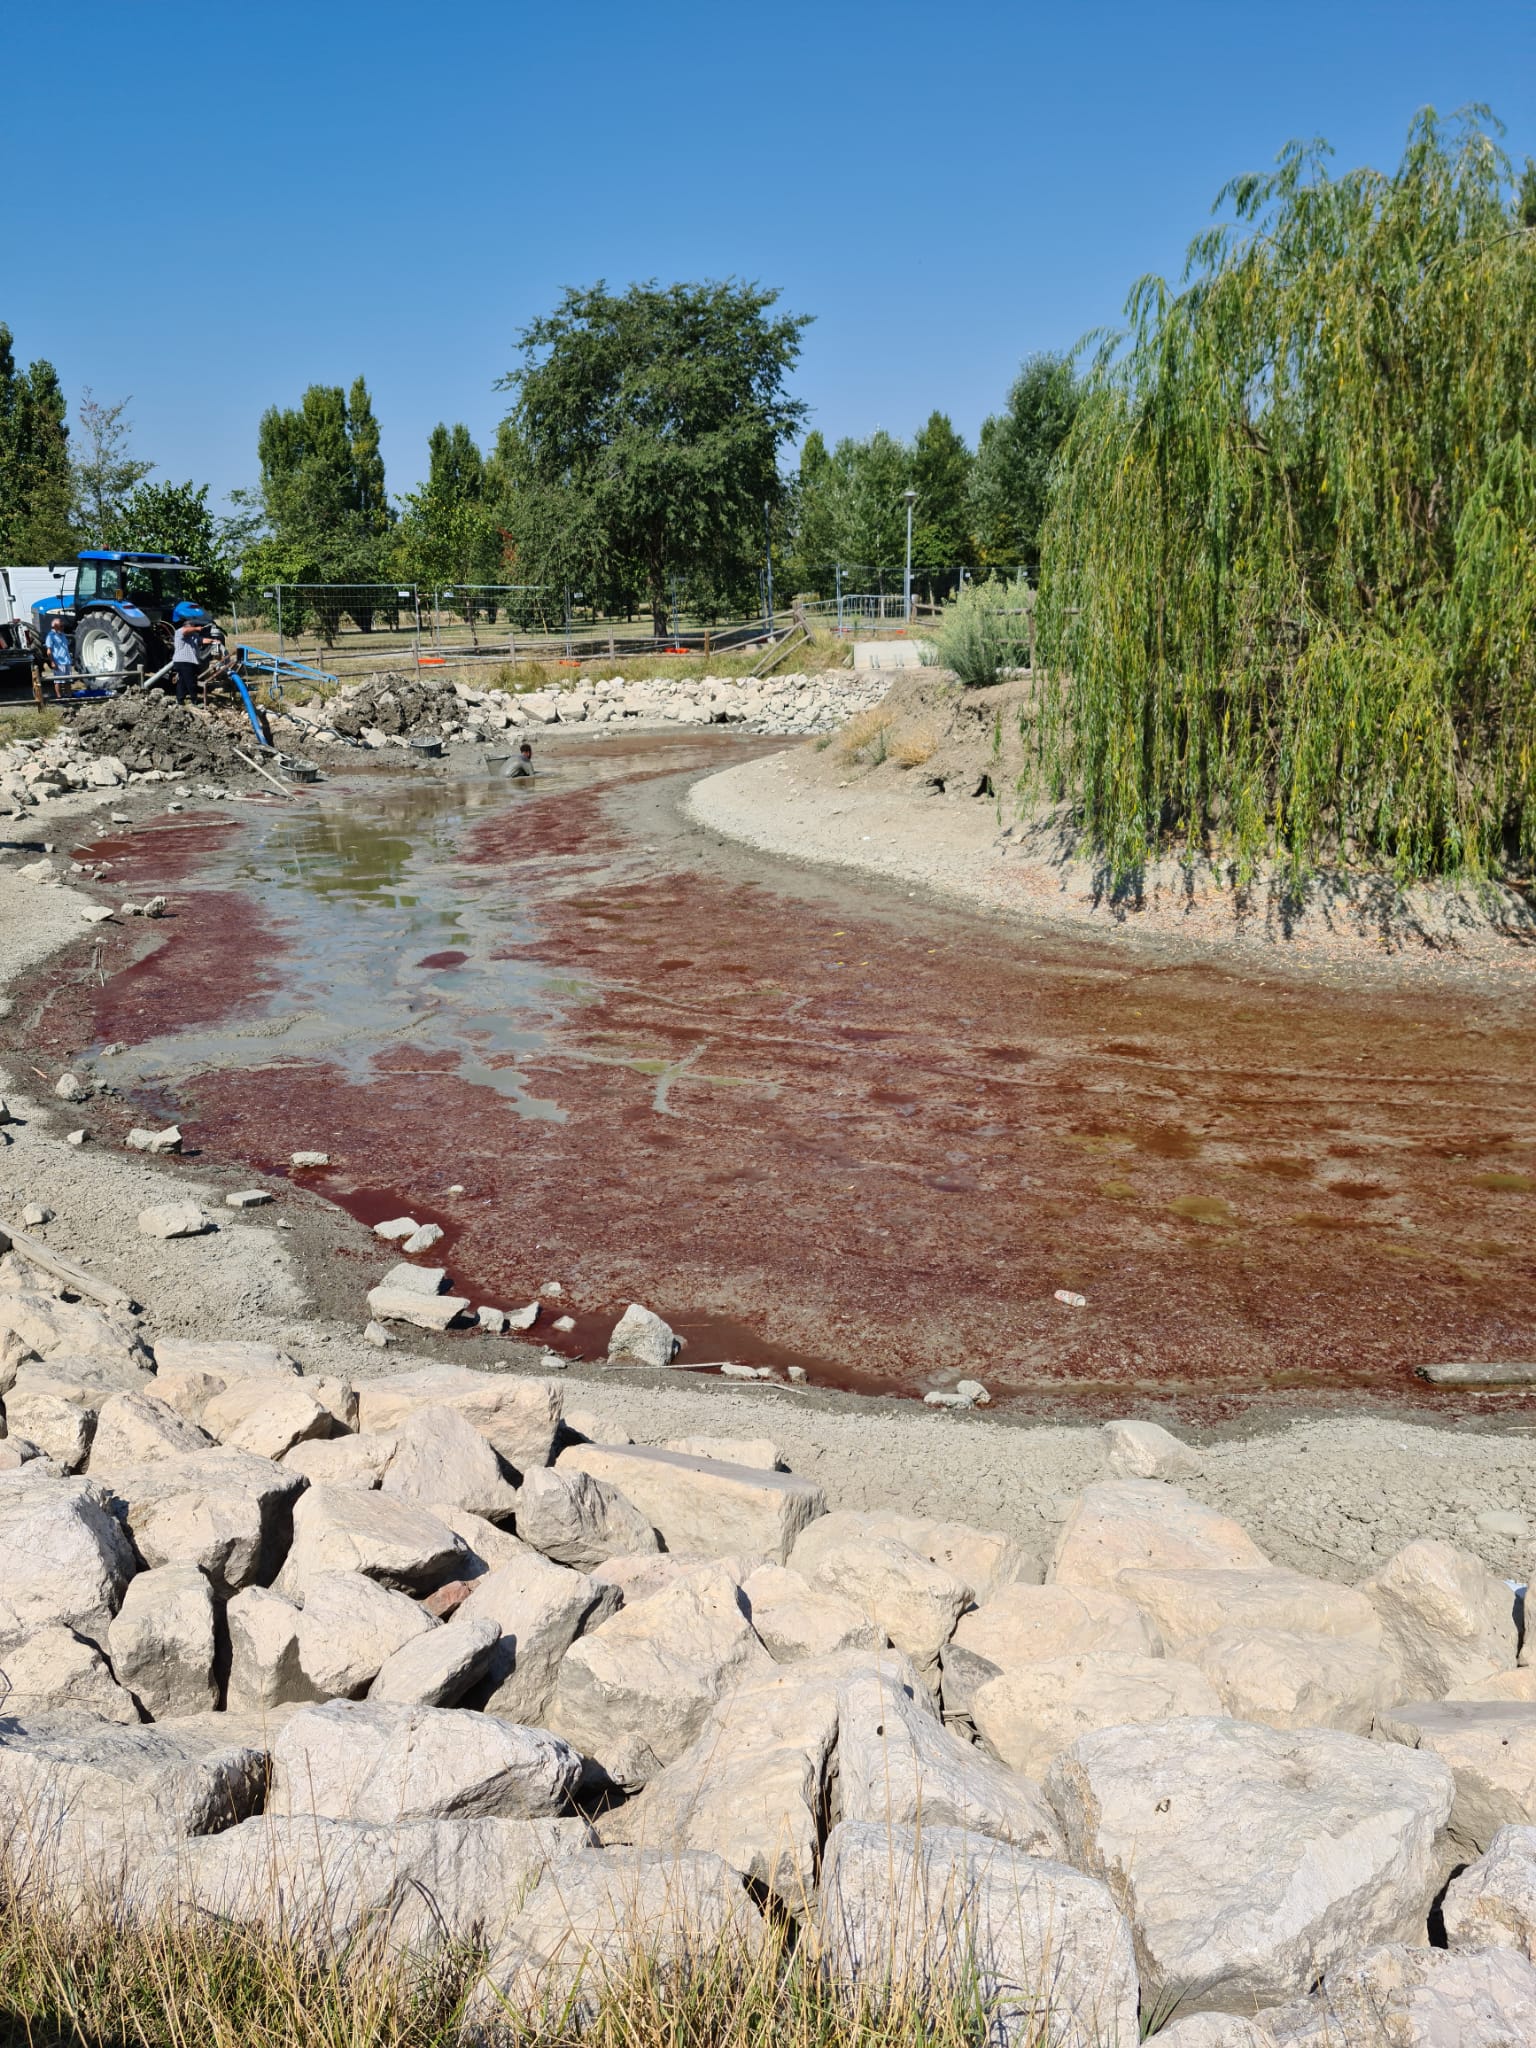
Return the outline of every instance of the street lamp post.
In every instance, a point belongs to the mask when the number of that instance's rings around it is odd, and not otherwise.
[[[902,494],[906,509],[906,543],[904,577],[904,619],[909,628],[912,616],[911,572],[912,562],[912,529],[913,509],[919,493],[909,488]]]

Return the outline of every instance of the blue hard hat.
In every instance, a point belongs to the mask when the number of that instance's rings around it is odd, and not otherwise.
[[[192,621],[203,621],[209,616],[200,606],[189,601],[181,601],[173,609],[172,618],[175,623],[182,624]]]

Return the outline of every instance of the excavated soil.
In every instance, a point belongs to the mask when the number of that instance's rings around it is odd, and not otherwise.
[[[1536,1024],[1521,990],[1301,975],[997,923],[869,883],[813,876],[721,844],[680,817],[679,798],[698,776],[766,749],[717,736],[549,737],[550,774],[522,789],[481,774],[360,775],[254,816],[162,819],[77,850],[113,860],[113,892],[171,894],[163,925],[98,927],[104,980],[67,961],[33,975],[0,1039],[49,1074],[78,1057],[115,1088],[119,1121],[176,1116],[202,1155],[281,1179],[294,1149],[327,1149],[333,1165],[310,1183],[365,1223],[404,1213],[443,1225],[442,1257],[461,1292],[510,1307],[558,1272],[577,1322],[566,1348],[591,1356],[626,1299],[646,1300],[689,1338],[689,1357],[805,1364],[818,1384],[868,1391],[914,1391],[975,1375],[1021,1414],[1095,1414],[1136,1406],[1195,1423],[1345,1409],[1514,1417],[1536,1409],[1526,1397],[1432,1393],[1412,1369],[1436,1358],[1528,1358],[1536,1319]],[[342,1243],[312,1280],[328,1310],[355,1316],[386,1255]]]

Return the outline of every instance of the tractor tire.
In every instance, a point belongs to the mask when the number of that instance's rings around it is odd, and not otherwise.
[[[75,632],[76,667],[80,671],[93,676],[112,678],[143,665],[144,651],[142,640],[122,619],[110,612],[87,612]]]

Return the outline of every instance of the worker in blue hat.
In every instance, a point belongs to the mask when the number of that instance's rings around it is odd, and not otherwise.
[[[178,704],[182,703],[187,694],[196,692],[207,642],[207,615],[199,606],[183,601],[175,607],[172,616],[175,629],[172,670]]]

